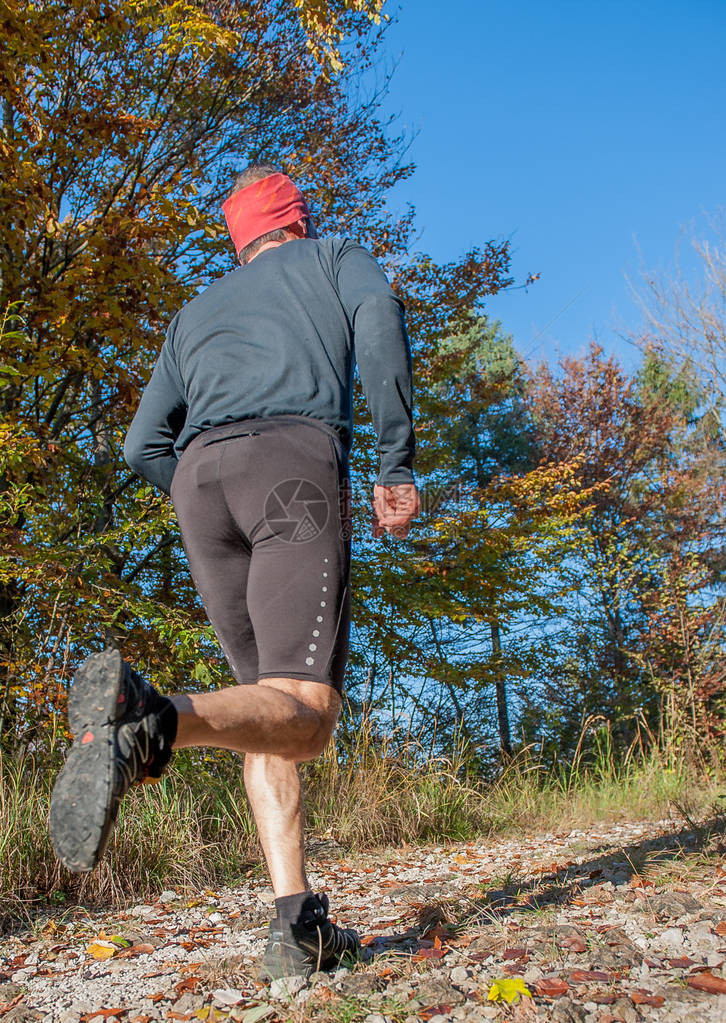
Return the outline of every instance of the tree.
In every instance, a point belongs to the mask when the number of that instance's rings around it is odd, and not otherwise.
[[[662,708],[661,694],[652,681],[652,666],[661,661],[663,632],[653,632],[654,610],[674,579],[674,565],[687,563],[702,570],[697,590],[703,598],[718,578],[723,548],[718,512],[723,500],[723,453],[694,411],[699,405],[699,392],[682,377],[673,377],[667,364],[652,355],[634,377],[628,378],[614,358],[605,358],[601,349],[593,345],[587,358],[564,360],[559,378],[548,367],[539,370],[529,394],[541,457],[554,463],[578,461],[581,486],[593,490],[592,510],[577,532],[559,571],[572,596],[553,635],[549,663],[541,666],[540,680],[544,704],[557,709],[556,728],[572,741],[591,714],[603,714],[616,723],[616,736],[625,743],[632,737],[635,717],[642,713],[655,731]]]

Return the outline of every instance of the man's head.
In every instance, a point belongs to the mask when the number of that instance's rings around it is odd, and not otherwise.
[[[304,197],[288,177],[272,166],[261,164],[250,164],[237,178],[223,207],[228,226],[240,264],[245,265],[265,246],[285,242],[294,238],[317,237]],[[273,225],[267,231],[263,228],[268,224]]]

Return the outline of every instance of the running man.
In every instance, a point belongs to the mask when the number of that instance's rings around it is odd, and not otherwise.
[[[269,979],[336,967],[343,956],[359,954],[358,935],[328,920],[328,899],[310,891],[304,865],[303,815],[298,764],[316,758],[330,740],[340,709],[349,633],[350,514],[348,460],[352,437],[353,374],[356,362],[378,439],[380,470],[373,494],[374,532],[404,536],[421,507],[412,474],[413,454],[411,362],[402,306],[370,252],[348,239],[318,239],[305,199],[291,180],[271,167],[251,165],[239,176],[223,209],[240,265],[186,304],[174,318],[126,439],[124,453],[131,468],[172,497],[193,579],[237,683],[219,691],[163,697],[111,649],[89,656],[77,670],[69,700],[69,722],[75,741],[54,788],[49,821],[57,857],[72,871],[91,871],[106,847],[122,799],[133,783],[160,777],[175,749],[196,746],[224,748],[244,755],[244,781],[273,885],[276,907],[260,972]]]

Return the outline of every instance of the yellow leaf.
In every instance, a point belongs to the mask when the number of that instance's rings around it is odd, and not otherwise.
[[[520,976],[513,978],[503,978],[494,980],[489,988],[488,1001],[503,1001],[509,1004],[517,1003],[522,995],[531,997],[531,993]]]
[[[110,942],[102,941],[96,941],[87,946],[86,953],[99,960],[103,960],[108,959],[114,956],[119,948]]]

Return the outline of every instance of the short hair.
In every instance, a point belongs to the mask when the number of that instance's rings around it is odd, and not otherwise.
[[[270,165],[251,163],[237,177],[229,193],[228,198],[249,185],[277,173],[285,173]],[[242,248],[237,255],[240,263],[244,266],[267,242],[285,242],[288,238],[288,230],[285,226],[268,232],[255,239]],[[308,218],[306,218],[306,235],[308,232]]]

